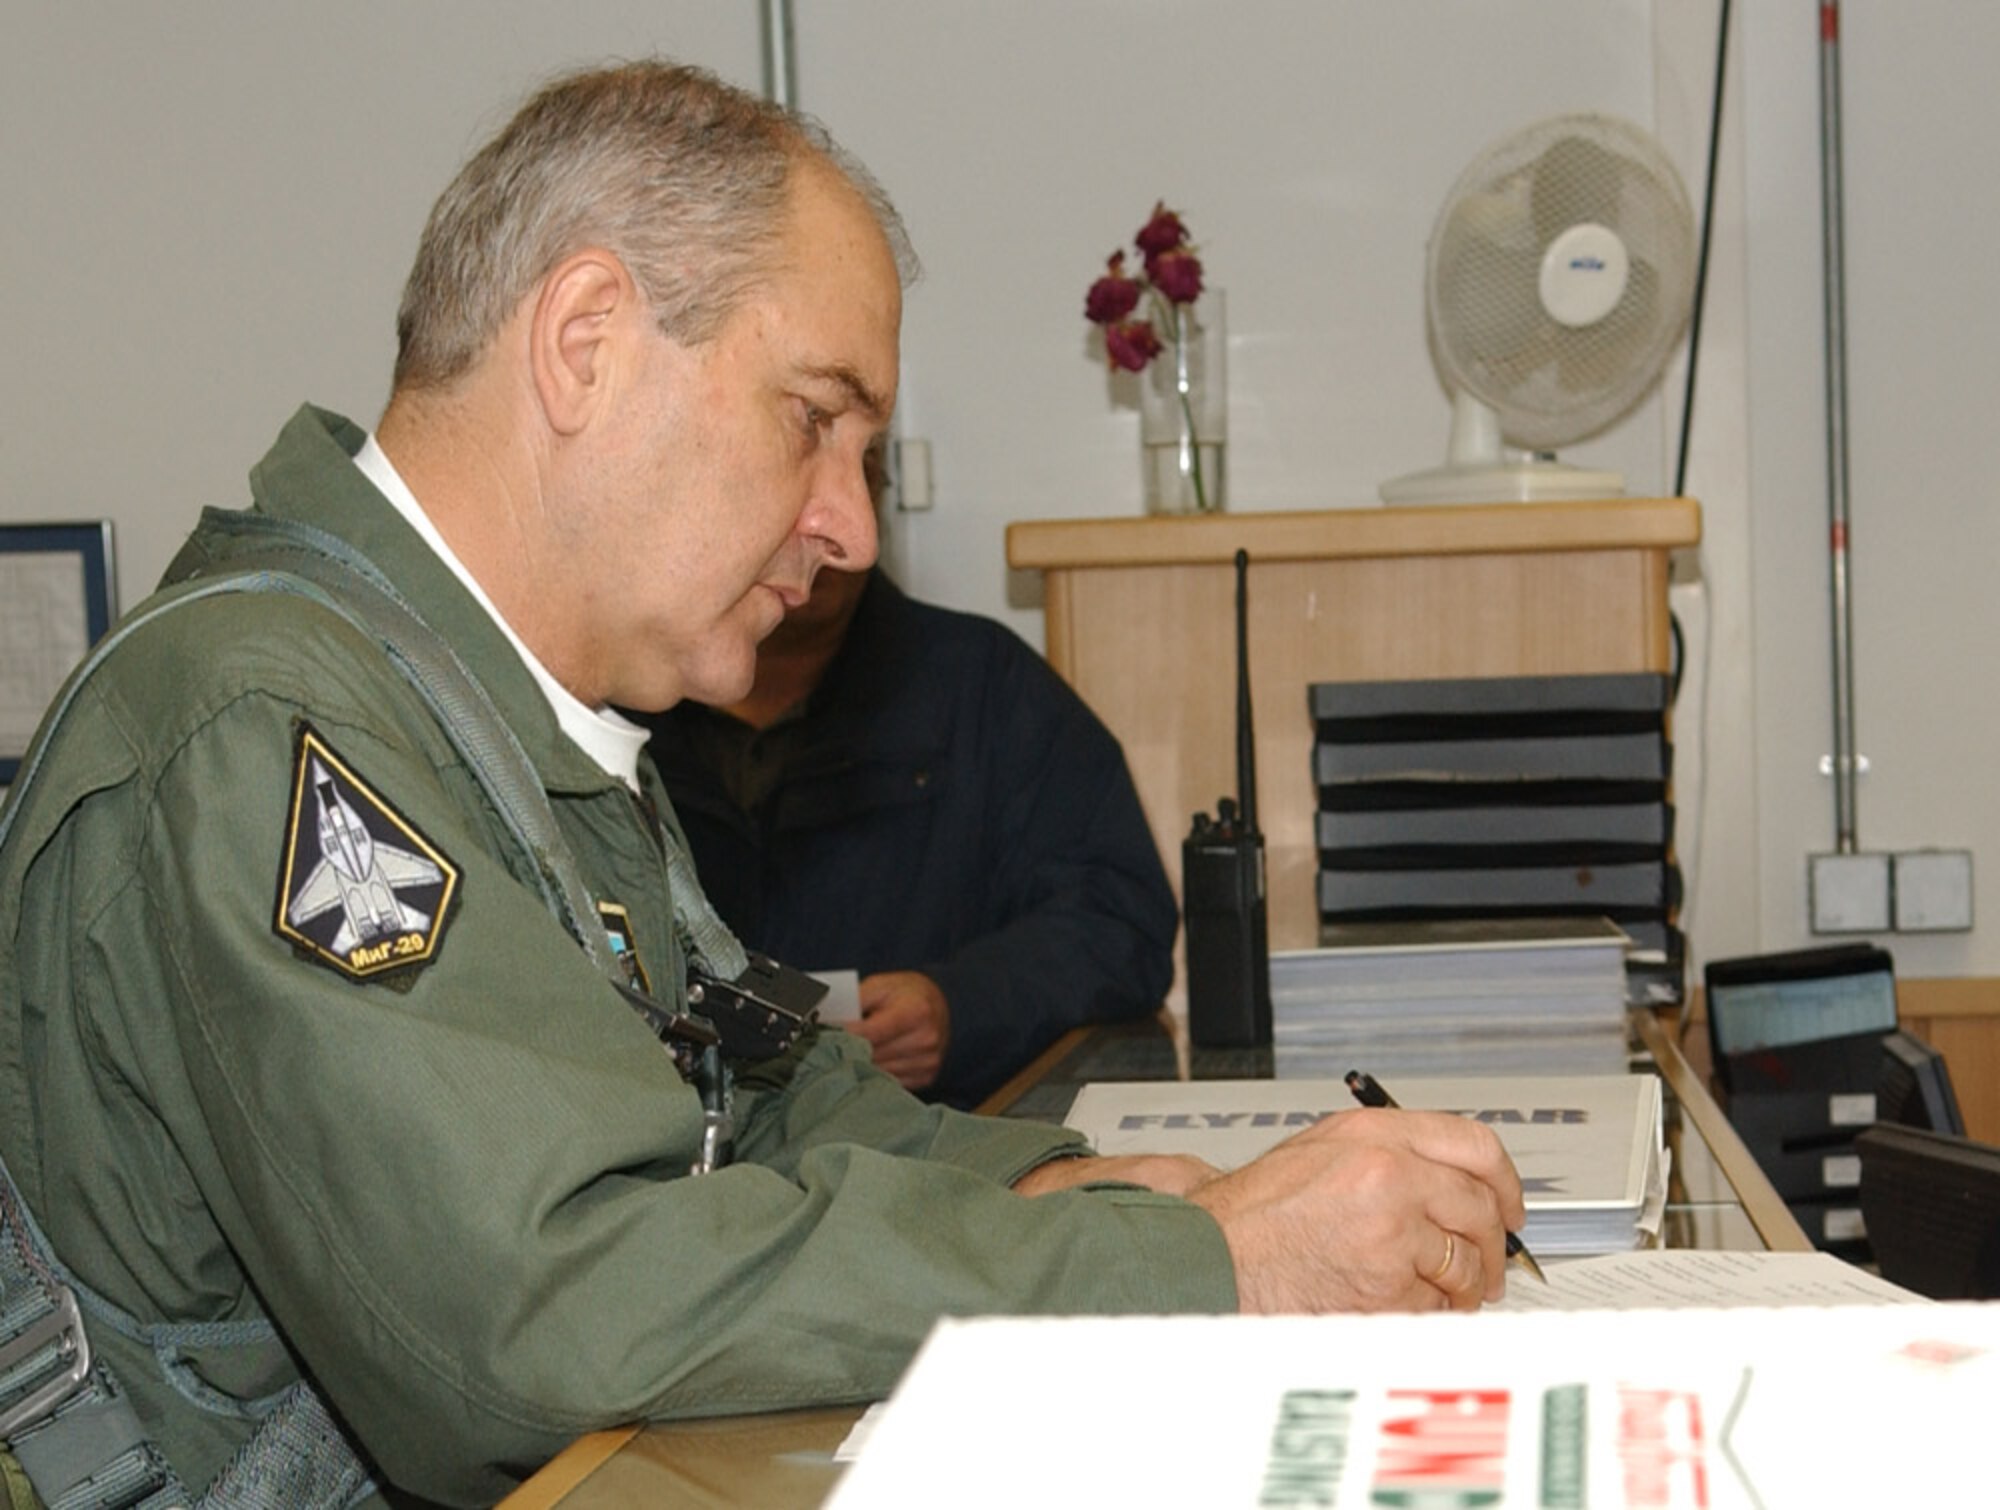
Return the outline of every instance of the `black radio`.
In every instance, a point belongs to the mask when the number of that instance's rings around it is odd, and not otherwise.
[[[1272,1037],[1264,841],[1256,820],[1254,753],[1247,647],[1247,551],[1236,551],[1237,709],[1238,799],[1220,798],[1215,816],[1195,813],[1182,855],[1188,1025],[1192,1043],[1206,1047],[1252,1047],[1270,1044]]]

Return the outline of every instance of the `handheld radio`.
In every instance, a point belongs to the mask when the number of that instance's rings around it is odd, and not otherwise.
[[[1191,1041],[1198,1046],[1253,1047],[1271,1043],[1272,1033],[1267,921],[1265,845],[1257,825],[1254,756],[1247,643],[1247,550],[1235,554],[1237,663],[1236,733],[1238,798],[1220,797],[1214,818],[1196,812],[1182,854],[1188,1022]]]

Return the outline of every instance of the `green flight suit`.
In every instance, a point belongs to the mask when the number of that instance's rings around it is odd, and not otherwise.
[[[489,1502],[582,1432],[633,1419],[708,1415],[884,1397],[935,1318],[944,1314],[1234,1310],[1234,1279],[1220,1230],[1191,1204],[1120,1185],[1025,1200],[1007,1182],[1076,1144],[1065,1132],[927,1108],[872,1068],[858,1039],[830,1030],[739,1083],[737,1163],[694,1177],[702,1108],[666,1052],[518,874],[521,860],[432,714],[375,643],[327,608],[284,593],[229,593],[178,608],[116,650],[77,701],[20,812],[0,887],[0,1146],[56,1252],[91,1287],[146,1320],[274,1319],[285,1346],[191,1358],[196,1375],[232,1397],[281,1388],[303,1364],[390,1484],[441,1502]],[[538,771],[594,900],[626,909],[631,944],[657,996],[682,1001],[664,860],[632,794],[562,735],[547,702],[495,624],[349,460],[363,434],[344,419],[304,408],[251,475],[255,507],[336,533],[374,560],[485,684]],[[300,825],[315,821],[301,730],[455,877],[417,963],[357,978],[281,933]],[[103,1327],[95,1340],[185,1483],[205,1485],[251,1426],[188,1406],[150,1356]],[[228,549],[206,526],[192,550]]]

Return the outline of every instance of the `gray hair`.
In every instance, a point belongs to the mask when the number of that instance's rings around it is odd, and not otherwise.
[[[917,262],[899,215],[878,182],[816,122],[724,83],[703,69],[654,60],[568,74],[547,84],[461,170],[430,212],[398,312],[397,390],[444,386],[467,371],[530,291],[563,258],[587,246],[602,246],[619,256],[653,306],[662,331],[684,345],[708,340],[768,271],[782,233],[793,171],[815,157],[835,169],[866,202],[884,234],[906,285],[917,277]]]

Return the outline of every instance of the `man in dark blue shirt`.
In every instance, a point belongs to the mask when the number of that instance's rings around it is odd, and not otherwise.
[[[650,719],[652,746],[711,900],[745,943],[804,969],[859,971],[862,1033],[881,1067],[927,1097],[967,1107],[984,1098],[1064,1031],[1089,1022],[1141,1018],[1157,1010],[1171,981],[1176,904],[1117,741],[1045,661],[1002,624],[911,600],[881,573],[821,572],[811,598],[760,646],[756,684],[747,699],[721,711],[686,702]]]

